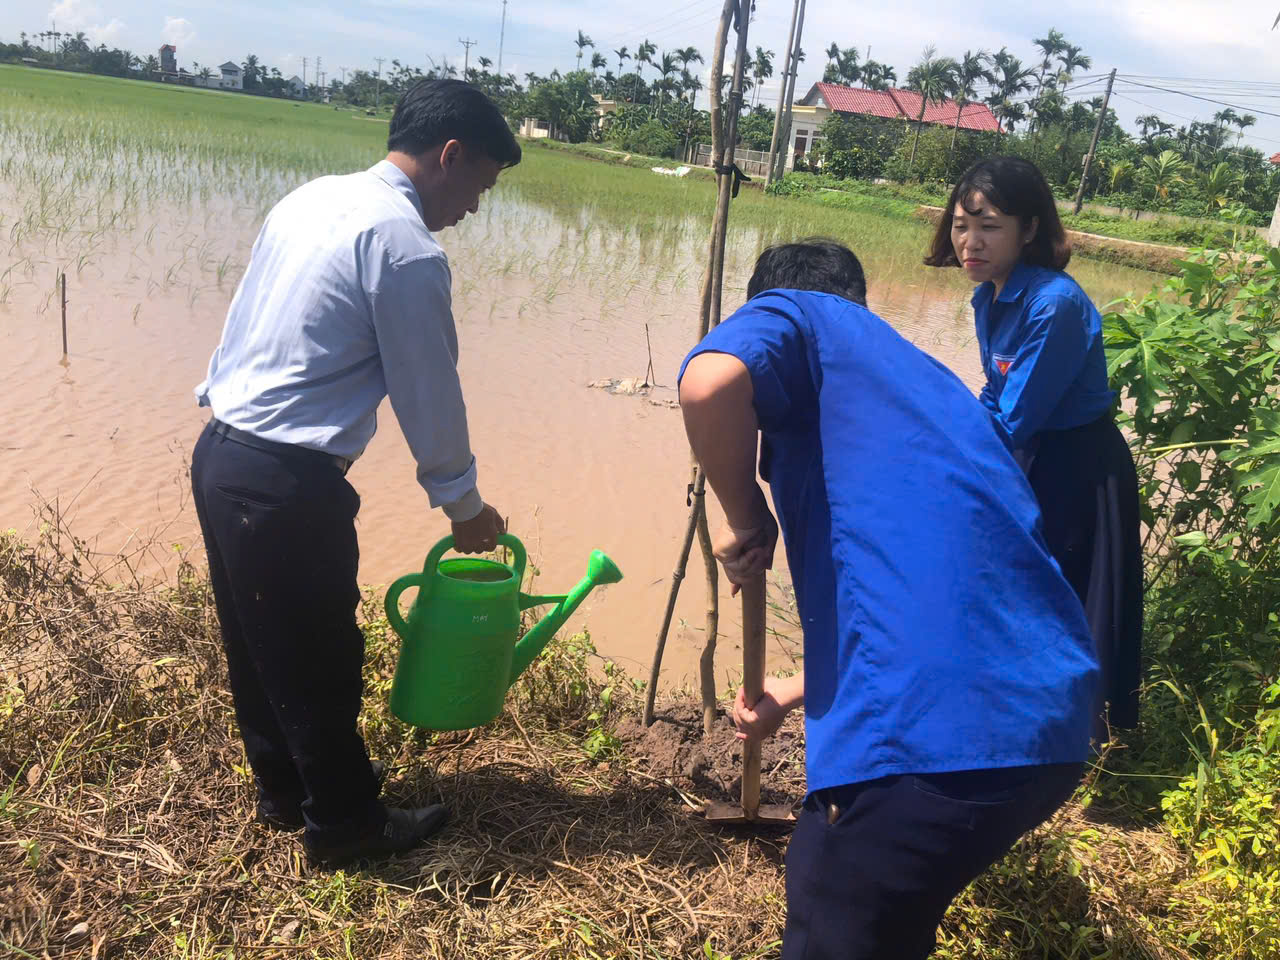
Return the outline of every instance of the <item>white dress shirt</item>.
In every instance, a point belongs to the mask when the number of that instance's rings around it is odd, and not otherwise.
[[[405,173],[385,159],[363,173],[319,178],[290,193],[270,211],[253,247],[249,263],[230,306],[220,344],[211,357],[207,379],[195,389],[198,402],[226,424],[268,440],[309,448],[353,460],[359,457],[375,432],[377,407],[387,395],[418,465],[417,475],[433,507],[440,506],[453,521],[471,520],[482,509],[457,367],[458,343],[451,308],[451,276],[446,255],[426,227],[417,191]]]

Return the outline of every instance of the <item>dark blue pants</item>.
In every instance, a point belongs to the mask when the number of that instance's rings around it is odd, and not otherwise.
[[[238,724],[264,805],[270,809],[301,805],[310,837],[339,841],[366,829],[379,816],[378,786],[356,723],[362,694],[363,636],[356,623],[358,550],[354,523],[360,499],[337,465],[320,459],[258,449],[214,433],[210,425],[199,438],[192,459],[193,496],[204,539]]]
[[[937,927],[951,901],[966,885],[1007,852],[1022,834],[1046,820],[1072,793],[1081,778],[1082,763],[926,775],[894,776],[817,792],[807,798],[786,855],[787,920],[782,953],[783,960],[922,960],[933,951]]]

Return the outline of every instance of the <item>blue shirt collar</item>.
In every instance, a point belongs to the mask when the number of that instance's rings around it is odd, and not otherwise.
[[[384,158],[367,171],[372,174],[403,195],[413,204],[420,217],[424,217],[421,199],[415,186],[405,172],[395,164]]]
[[[1019,301],[1039,268],[1019,260],[1013,269],[998,296],[994,296],[994,282],[986,281],[975,289],[971,304],[976,308],[980,301],[1013,303]]]

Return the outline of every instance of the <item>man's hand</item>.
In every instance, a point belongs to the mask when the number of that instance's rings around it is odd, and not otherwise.
[[[497,545],[497,537],[506,532],[506,526],[499,512],[490,505],[485,504],[478,515],[470,520],[452,523],[452,531],[457,551],[463,553],[484,553],[494,550]]]
[[[803,704],[803,672],[787,678],[766,677],[763,683],[763,695],[753,706],[746,705],[744,688],[740,687],[737,693],[733,713],[737,740],[763,740],[773,735],[779,729],[789,711]]]
[[[727,578],[732,585],[731,595],[737,595],[741,584],[762,576],[765,570],[771,569],[778,536],[778,524],[766,505],[763,493],[757,485],[757,501],[746,526],[727,524],[718,532],[713,541],[713,553],[723,566]]]

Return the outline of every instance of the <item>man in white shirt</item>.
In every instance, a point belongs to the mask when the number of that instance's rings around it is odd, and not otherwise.
[[[334,865],[408,850],[444,825],[445,808],[390,809],[378,800],[379,780],[357,729],[364,645],[356,620],[358,551],[354,522],[360,499],[344,475],[375,433],[377,405],[388,395],[430,501],[448,515],[459,551],[491,551],[505,527],[499,513],[480,498],[459,378],[448,260],[431,233],[460,222],[522,153],[499,109],[481,92],[458,80],[425,80],[403,95],[390,124],[387,158],[363,173],[319,178],[288,194],[268,213],[227,316],[223,336],[195,396],[213,415],[193,453],[192,476],[239,726],[259,790],[258,818],[270,827],[304,829],[303,844],[314,860]]]

